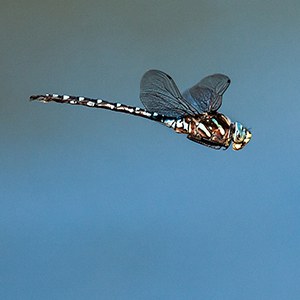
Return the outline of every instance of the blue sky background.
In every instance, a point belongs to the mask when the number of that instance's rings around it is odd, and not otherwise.
[[[300,255],[299,136],[300,1],[136,1],[130,0],[91,1],[18,1],[2,1],[0,12],[0,92],[1,143],[0,152],[0,299],[273,299],[300,299]],[[107,111],[53,104],[31,103],[27,100],[31,94],[56,93],[97,97],[139,106],[139,81],[144,72],[153,67],[171,74],[182,91],[210,73],[226,73],[232,80],[220,111],[251,128],[254,138],[243,151],[215,151],[196,144],[160,125],[146,120]]]

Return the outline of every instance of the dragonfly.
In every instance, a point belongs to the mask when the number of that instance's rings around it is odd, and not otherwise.
[[[29,100],[35,100],[46,103],[51,102],[64,103],[74,105],[80,105],[95,108],[100,108],[133,115],[151,120],[162,124],[181,134],[185,134],[189,140],[214,149],[227,149],[232,144],[233,150],[240,150],[251,141],[252,134],[249,130],[239,122],[233,122],[226,116],[218,111],[222,104],[223,95],[229,86],[231,81],[228,76],[221,74],[215,74],[207,76],[195,85],[181,93],[171,76],[160,70],[149,70],[143,76],[140,83],[140,99],[145,109],[107,101],[99,98],[95,99],[79,96],[60,95],[56,94],[32,95]]]

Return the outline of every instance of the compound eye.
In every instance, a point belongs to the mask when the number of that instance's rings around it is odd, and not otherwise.
[[[250,131],[243,127],[240,123],[236,123],[235,132],[234,130],[233,139],[233,146],[232,144],[233,150],[239,150],[243,148],[251,139],[252,135]]]
[[[237,143],[242,143],[245,138],[246,134],[245,128],[243,128],[243,127],[240,123],[236,123],[236,128],[235,132],[234,141]]]
[[[239,138],[241,142],[244,141],[246,134],[245,129],[243,128],[242,132],[239,133]]]
[[[239,132],[236,136],[237,143],[238,142],[242,142],[243,141],[243,137]]]

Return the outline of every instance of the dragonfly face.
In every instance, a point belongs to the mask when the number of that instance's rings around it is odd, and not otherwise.
[[[233,129],[234,131],[232,135],[233,144],[232,146],[234,150],[239,150],[243,148],[246,144],[248,144],[252,136],[251,132],[240,123],[239,122],[235,122],[233,126]]]

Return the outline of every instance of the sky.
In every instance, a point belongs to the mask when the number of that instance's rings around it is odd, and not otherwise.
[[[0,206],[0,299],[223,299],[300,299],[300,251],[299,120],[300,106],[298,97],[300,36],[300,5],[298,1],[195,1],[139,1],[135,0],[85,1],[4,1],[0,5],[0,91]],[[139,87],[141,76],[149,69],[163,70],[172,76],[181,91],[193,85],[206,75],[222,72],[231,78],[231,85],[225,93],[220,112],[250,128],[253,134],[251,142],[241,151],[216,151],[192,142],[168,128],[148,120],[114,112],[51,103],[45,104],[28,101],[30,95],[48,93],[67,94],[105,99],[139,107]]]

